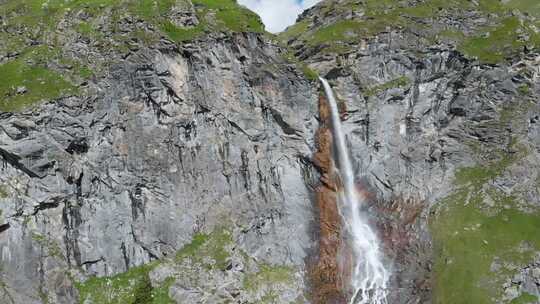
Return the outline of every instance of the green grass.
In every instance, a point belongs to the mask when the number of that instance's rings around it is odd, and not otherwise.
[[[163,261],[157,261],[141,266],[132,268],[126,272],[110,277],[103,277],[101,278],[93,277],[84,282],[75,284],[80,294],[80,302],[89,301],[95,304],[170,304],[174,303],[170,298],[168,294],[170,286],[175,282],[173,277],[166,279],[160,286],[152,287],[149,277],[149,273]],[[198,234],[194,235],[192,241],[177,252],[175,261],[179,263],[187,259],[193,262],[202,264],[208,269],[224,269],[228,261],[229,255],[227,247],[233,242],[231,233],[224,229],[220,229],[208,234]]]
[[[258,16],[253,13],[247,9],[243,8],[238,8],[230,10],[219,10],[216,14],[217,19],[223,23],[228,29],[234,32],[264,32],[264,27],[261,22]]]
[[[392,88],[404,87],[410,84],[410,80],[409,78],[405,76],[401,76],[388,82],[368,88],[364,91],[364,95],[370,97],[368,96],[373,96]]]
[[[492,151],[488,152],[491,159],[495,159],[494,161],[490,161],[483,165],[461,168],[456,171],[454,183],[458,187],[467,187],[475,191],[480,191],[482,186],[499,176],[513,163],[519,159],[519,157],[523,157],[527,152],[524,148],[515,144],[514,140],[511,145],[510,149],[517,149],[516,153],[512,153],[510,154],[500,150]],[[506,119],[503,114],[500,120],[502,121]],[[500,122],[500,127],[504,127],[504,123]]]
[[[257,15],[245,8],[239,5],[234,0],[194,0],[193,3],[195,5],[196,11],[199,21],[198,25],[191,27],[180,27],[167,20],[160,21],[160,29],[172,40],[176,42],[183,42],[192,40],[201,37],[206,33],[220,31],[243,32],[264,32],[264,26]]]
[[[500,210],[493,216],[486,215],[483,204],[485,197],[477,193],[460,192],[449,197],[444,201],[445,210],[432,220],[431,227],[437,250],[435,265],[435,287],[436,303],[493,303],[490,298],[501,298],[503,278],[512,277],[504,270],[499,273],[490,272],[490,266],[496,257],[504,261],[523,266],[527,264],[533,256],[533,252],[523,253],[518,251],[517,247],[524,241],[532,245],[536,250],[540,250],[540,211],[533,214],[526,214],[517,210],[512,198],[500,194],[494,198],[497,206]],[[510,206],[508,210],[503,205]]]
[[[22,110],[32,106],[42,101],[55,99],[63,96],[75,94],[77,91],[75,87],[67,81],[58,73],[39,65],[30,65],[23,57],[0,65],[0,77],[3,81],[0,84],[0,111],[7,112],[14,112]],[[17,93],[17,87],[25,87],[27,92],[21,93]]]
[[[188,244],[184,246],[181,250],[177,252],[177,259],[182,259],[186,257],[193,256],[197,255],[198,252],[201,247],[207,243],[210,238],[208,234],[206,234],[199,233],[194,235],[192,241]]]
[[[224,271],[229,263],[231,250],[235,247],[231,232],[221,227],[208,234],[199,233],[194,235],[190,243],[181,248],[174,257],[149,263],[138,267],[134,267],[123,273],[109,277],[92,277],[83,282],[74,283],[80,294],[79,302],[82,304],[86,303],[101,304],[171,304],[175,302],[169,297],[169,291],[178,276],[194,278],[195,289],[198,280],[203,279],[209,274]],[[239,254],[246,266],[244,274],[239,274],[243,288],[242,292],[247,293],[257,299],[259,303],[274,303],[284,285],[294,283],[293,269],[285,266],[275,266],[256,262],[240,249]],[[149,275],[156,267],[163,267],[182,270],[182,272],[167,278],[157,286],[152,286]],[[45,242],[46,238],[36,234],[37,242]],[[258,271],[253,272],[254,265]]]
[[[93,74],[92,70],[89,67],[85,66],[79,66],[78,68],[78,72],[81,78],[86,79],[90,78]]]
[[[166,33],[167,37],[176,42],[180,42],[189,41],[199,37],[203,35],[205,31],[205,26],[201,25],[193,27],[187,28],[179,27],[168,21],[166,21],[161,24],[161,30]]]
[[[493,28],[489,28],[484,30],[480,30],[481,34],[473,37],[466,38],[459,47],[460,50],[469,56],[478,58],[481,62],[490,63],[495,63],[499,62],[521,50],[527,43],[516,39],[518,29],[523,29],[521,23],[517,17],[511,17],[502,20],[500,24]]]
[[[90,23],[84,21],[80,23],[79,24],[77,27],[79,33],[84,34],[89,36],[93,36],[96,32],[96,31]]]
[[[60,0],[21,0],[17,1],[6,1],[5,4],[0,5],[0,12],[5,15],[15,12],[19,15],[10,19],[10,25],[28,26],[43,29],[56,27],[61,16],[68,11],[75,10],[84,10],[92,15],[96,15],[103,10],[117,5],[122,1],[118,0],[93,0],[89,1],[79,0],[68,1]]]
[[[132,1],[130,4],[131,11],[135,13],[135,15],[139,16],[145,20],[151,21],[155,18],[160,18],[166,16],[174,6],[177,1],[175,0],[162,0],[158,1],[152,0],[141,0],[137,1]]]
[[[530,86],[527,84],[523,84],[518,87],[518,91],[521,95],[525,95],[529,94],[530,90]]]
[[[191,243],[187,245],[176,254],[176,260],[181,261],[185,259],[189,259],[193,262],[201,264],[208,269],[224,269],[227,265],[230,255],[227,248],[233,244],[232,235],[227,229],[218,229],[209,234],[195,234]]]
[[[149,276],[149,272],[159,263],[152,263],[132,268],[126,272],[110,277],[103,277],[99,278],[95,277],[90,278],[84,282],[75,284],[79,292],[81,304],[89,302],[95,304],[173,304],[174,302],[168,295],[168,290],[174,279],[167,279],[162,286],[156,288],[152,287]]]
[[[538,298],[537,296],[526,293],[524,293],[519,297],[511,301],[510,304],[533,304],[538,303]]]
[[[279,34],[279,39],[285,42],[291,38],[297,37],[301,35],[306,32],[309,28],[309,22],[308,20],[305,20],[298,22],[293,25],[289,27],[284,31],[280,33]]]
[[[465,34],[462,32],[458,30],[454,29],[445,29],[438,33],[437,35],[439,38],[446,39],[450,40],[454,42],[458,42],[462,41],[465,37]]]
[[[284,53],[283,52],[282,57],[283,59],[288,62],[295,65],[303,74],[309,81],[318,81],[319,75],[317,72],[312,69],[306,64],[298,59],[292,52],[288,51]]]
[[[374,18],[363,21],[347,20],[339,21],[335,23],[317,30],[309,39],[308,42],[311,45],[357,42],[361,39],[368,38],[385,30],[387,26],[391,25],[398,26],[402,23],[402,20],[390,14],[383,14]]]
[[[497,259],[501,265],[509,264],[522,267],[530,263],[535,251],[540,250],[540,210],[527,214],[519,210],[517,197],[511,194],[506,194],[491,185],[493,180],[506,172],[507,168],[526,155],[527,151],[519,147],[514,143],[511,149],[518,152],[510,154],[501,151],[491,151],[490,161],[479,165],[456,170],[454,184],[456,191],[444,199],[435,207],[436,213],[430,220],[430,227],[436,252],[434,266],[435,284],[434,288],[435,302],[440,304],[453,303],[494,303],[494,299],[502,299],[502,284],[515,273],[515,269],[502,268],[493,273],[490,268],[493,262]],[[532,246],[533,250],[522,252],[517,248],[524,242]],[[509,118],[502,112],[500,120],[505,121]]]
[[[540,16],[540,2],[535,0],[510,0],[504,5],[510,9],[517,9],[521,11],[522,12],[526,12],[531,15],[536,16]]]
[[[293,280],[292,269],[288,267],[284,266],[273,266],[265,264],[259,264],[259,271],[255,273],[247,274],[244,279],[243,284],[245,289],[251,291],[256,291],[262,288],[262,286],[266,286],[276,284],[287,284]]]
[[[301,63],[300,62],[300,67],[302,72],[307,79],[311,81],[318,81],[319,75],[316,71],[310,68],[307,64]]]
[[[169,290],[172,285],[174,282],[174,278],[170,277],[165,280],[161,286],[152,289],[151,296],[152,301],[149,303],[156,304],[175,304],[176,302],[170,298],[169,294]]]

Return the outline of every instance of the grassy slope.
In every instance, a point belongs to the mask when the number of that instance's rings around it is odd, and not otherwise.
[[[280,38],[285,41],[296,38],[313,47],[324,47],[324,52],[337,53],[349,51],[352,43],[356,43],[363,39],[372,37],[388,29],[394,29],[420,31],[426,34],[425,40],[429,42],[450,40],[454,42],[459,50],[472,58],[476,58],[485,63],[497,63],[521,50],[525,47],[536,48],[540,47],[540,34],[535,30],[540,24],[540,2],[532,0],[511,0],[503,4],[500,0],[480,0],[477,5],[467,0],[425,0],[415,5],[411,5],[407,1],[377,0],[366,0],[363,6],[353,1],[337,5],[330,1],[322,5],[321,13],[323,17],[327,12],[364,12],[364,17],[347,20],[340,19],[333,24],[310,27],[311,19],[304,20],[291,27],[281,34]],[[477,11],[482,16],[488,19],[492,25],[477,28],[472,32],[464,33],[462,29],[449,26],[433,32],[431,26],[435,20],[442,20],[449,16],[457,16],[462,15],[464,11]],[[529,17],[522,22],[512,13],[517,11],[528,14]]]
[[[28,48],[25,54],[16,59],[0,65],[0,79],[4,80],[0,84],[0,111],[17,111],[29,106],[38,101],[48,99],[53,99],[59,96],[77,93],[77,88],[67,81],[58,73],[46,68],[46,63],[39,60],[34,60],[40,55],[35,54],[44,51],[37,48]]]
[[[502,299],[502,286],[506,279],[510,279],[517,269],[504,267],[492,272],[492,264],[497,261],[505,265],[512,265],[517,268],[523,267],[530,263],[535,252],[540,250],[540,210],[530,213],[520,211],[515,196],[506,194],[489,185],[489,181],[494,179],[505,170],[493,171],[488,166],[497,166],[501,163],[461,169],[456,175],[456,185],[459,189],[441,202],[438,214],[432,219],[431,228],[437,250],[435,266],[436,282],[435,287],[436,303],[495,303],[494,299]],[[487,206],[487,201],[494,202]],[[527,249],[520,249],[524,244]]]

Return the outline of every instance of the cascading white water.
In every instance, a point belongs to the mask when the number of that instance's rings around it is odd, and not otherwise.
[[[332,124],[339,173],[343,186],[343,190],[340,194],[339,210],[347,233],[350,239],[349,245],[352,249],[354,258],[351,276],[351,285],[353,292],[349,304],[387,304],[387,289],[389,274],[383,263],[383,256],[379,246],[379,239],[362,215],[360,208],[362,201],[355,188],[354,175],[342,128],[340,115],[332,89],[325,79],[320,78],[329,102],[331,110]]]

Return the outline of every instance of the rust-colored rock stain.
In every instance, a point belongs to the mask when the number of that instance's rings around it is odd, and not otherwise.
[[[310,269],[310,275],[313,298],[312,302],[318,304],[337,304],[346,303],[346,298],[344,293],[346,273],[345,269],[350,269],[350,263],[342,235],[341,220],[338,208],[336,191],[339,183],[338,179],[334,174],[332,158],[332,135],[330,127],[330,108],[325,98],[321,96],[319,100],[319,110],[320,126],[316,134],[317,151],[312,160],[321,173],[320,184],[316,189],[315,197],[319,213],[319,248],[315,262]]]

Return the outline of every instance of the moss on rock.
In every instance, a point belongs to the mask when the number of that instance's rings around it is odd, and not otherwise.
[[[193,262],[199,263],[210,269],[214,268],[223,269],[227,266],[228,258],[231,256],[227,248],[233,244],[231,232],[225,229],[219,229],[209,234],[196,234],[193,238],[192,242],[183,247],[176,255],[176,260],[180,262],[185,259],[189,259]]]
[[[392,88],[396,88],[408,86],[411,82],[409,78],[405,76],[401,76],[388,82],[368,88],[364,91],[364,95],[370,97],[368,96],[373,96],[387,90]]]
[[[246,290],[255,291],[260,289],[266,285],[281,284],[285,284],[291,282],[293,278],[292,274],[292,270],[288,267],[284,266],[273,266],[266,264],[260,264],[259,267],[259,271],[254,273],[248,274],[244,277],[244,287]]]

